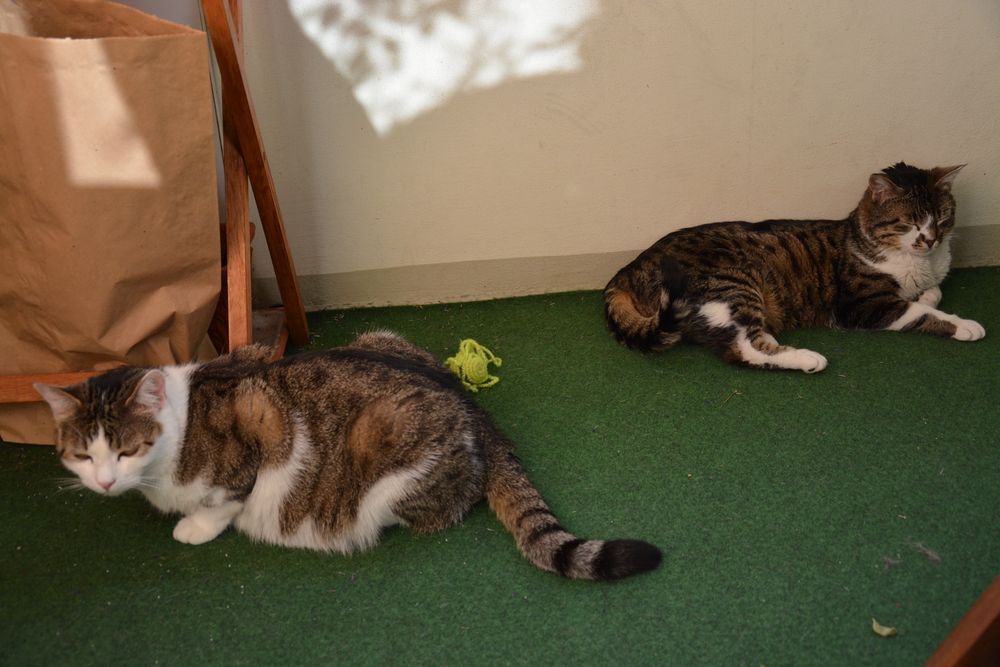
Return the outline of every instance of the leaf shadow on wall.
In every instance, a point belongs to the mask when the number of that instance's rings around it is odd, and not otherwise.
[[[247,16],[247,70],[285,217],[299,274],[312,275],[468,259],[494,242],[498,222],[535,226],[568,200],[583,208],[589,187],[579,176],[580,156],[591,152],[593,137],[605,129],[593,114],[599,108],[592,78],[583,90],[589,42],[600,23],[597,0],[535,3],[492,2],[368,2],[364,19],[352,20],[346,6],[321,0],[310,4],[311,30],[331,44],[310,37],[291,2],[259,4]],[[437,239],[454,235],[459,227],[471,253],[460,257],[442,248]],[[255,252],[259,277],[267,274],[265,252]],[[326,55],[336,47],[339,61]],[[538,11],[557,16],[538,18]]]
[[[397,126],[441,105],[460,92],[497,86],[508,80],[578,70],[582,64],[578,51],[586,26],[599,10],[597,0],[566,0],[528,3],[521,0],[408,0],[368,0],[289,0],[289,9],[302,31],[349,82],[377,133],[383,136]]]

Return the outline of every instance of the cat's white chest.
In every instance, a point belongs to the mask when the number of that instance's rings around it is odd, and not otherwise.
[[[182,486],[175,483],[175,474],[178,461],[180,444],[184,441],[188,411],[189,377],[194,365],[164,368],[166,392],[166,402],[158,417],[162,432],[154,447],[159,449],[157,461],[153,462],[144,475],[149,482],[141,487],[142,494],[158,509],[166,513],[180,512],[186,514],[191,513],[204,504],[211,504],[216,499],[214,490],[199,479]]]
[[[884,254],[884,261],[875,263],[869,262],[869,265],[893,277],[900,286],[900,297],[909,301],[914,300],[925,291],[940,284],[946,276],[950,266],[950,250],[947,241],[927,255],[920,256],[902,251],[889,251]]]

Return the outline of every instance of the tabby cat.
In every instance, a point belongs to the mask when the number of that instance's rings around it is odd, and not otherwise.
[[[122,367],[68,388],[35,385],[52,409],[58,427],[57,450],[64,465],[79,477],[82,486],[111,497],[136,488],[159,510],[183,514],[172,533],[178,541],[196,545],[212,540],[231,524],[254,539],[281,545],[346,553],[374,546],[383,527],[401,523],[420,533],[436,532],[459,521],[474,503],[485,497],[526,558],[539,568],[575,579],[612,580],[657,568],[662,555],[654,546],[637,540],[594,541],[580,539],[565,531],[523,472],[510,443],[467,395],[456,377],[427,352],[388,332],[372,332],[339,349],[297,355],[269,364],[267,348],[252,346],[204,364],[146,369]]]
[[[774,335],[785,329],[824,326],[878,330],[915,331],[966,341],[982,339],[986,332],[979,323],[937,310],[941,295],[940,284],[949,269],[951,233],[955,222],[955,204],[951,191],[953,180],[964,165],[924,170],[900,162],[870,176],[868,187],[858,205],[845,220],[770,220],[756,223],[722,222],[678,230],[662,238],[613,276],[604,291],[606,321],[616,338],[629,347],[647,350],[664,350],[682,339],[708,346],[725,361],[763,368],[796,369],[811,373],[825,369],[828,360],[814,351],[779,344]]]

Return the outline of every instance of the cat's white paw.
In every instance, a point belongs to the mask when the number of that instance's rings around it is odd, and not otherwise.
[[[956,330],[952,337],[957,340],[962,341],[973,341],[981,339],[985,336],[985,328],[977,322],[972,320],[959,319],[955,322]]]
[[[942,293],[939,287],[935,286],[926,290],[918,297],[916,301],[931,307],[936,307],[939,303],[942,297]]]
[[[195,517],[189,516],[181,519],[176,525],[173,532],[173,536],[177,541],[188,544],[195,545],[203,544],[215,538],[221,531],[215,526],[199,520]]]
[[[794,352],[794,359],[795,367],[807,373],[814,373],[822,371],[827,367],[828,363],[827,359],[822,355],[816,352],[806,349],[799,349]]]

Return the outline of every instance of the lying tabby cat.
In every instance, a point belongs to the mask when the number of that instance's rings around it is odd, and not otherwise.
[[[966,341],[980,340],[986,333],[980,324],[936,309],[942,295],[938,286],[950,268],[950,235],[954,226],[955,205],[950,186],[962,166],[921,170],[901,162],[869,177],[869,185],[857,208],[844,220],[737,222],[716,223],[678,230],[657,241],[613,277],[604,290],[606,320],[616,339],[630,347],[648,350],[666,349],[683,339],[708,346],[726,361],[765,368],[796,369],[810,373],[824,370],[828,361],[817,352],[780,345],[773,335],[784,329],[821,326],[921,332]]]
[[[112,496],[137,488],[161,511],[183,513],[172,534],[182,543],[199,544],[212,540],[231,524],[255,539],[286,546],[349,552],[374,546],[383,527],[402,522],[421,534],[437,531],[455,523],[484,495],[525,556],[539,568],[575,579],[616,579],[656,568],[662,556],[654,546],[636,540],[584,541],[565,531],[525,475],[509,443],[467,396],[457,378],[431,355],[389,332],[364,334],[348,346],[267,363],[268,350],[256,345],[202,365],[148,369],[120,368],[65,389],[35,385],[52,409],[58,428],[57,449],[65,466],[89,489]]]

